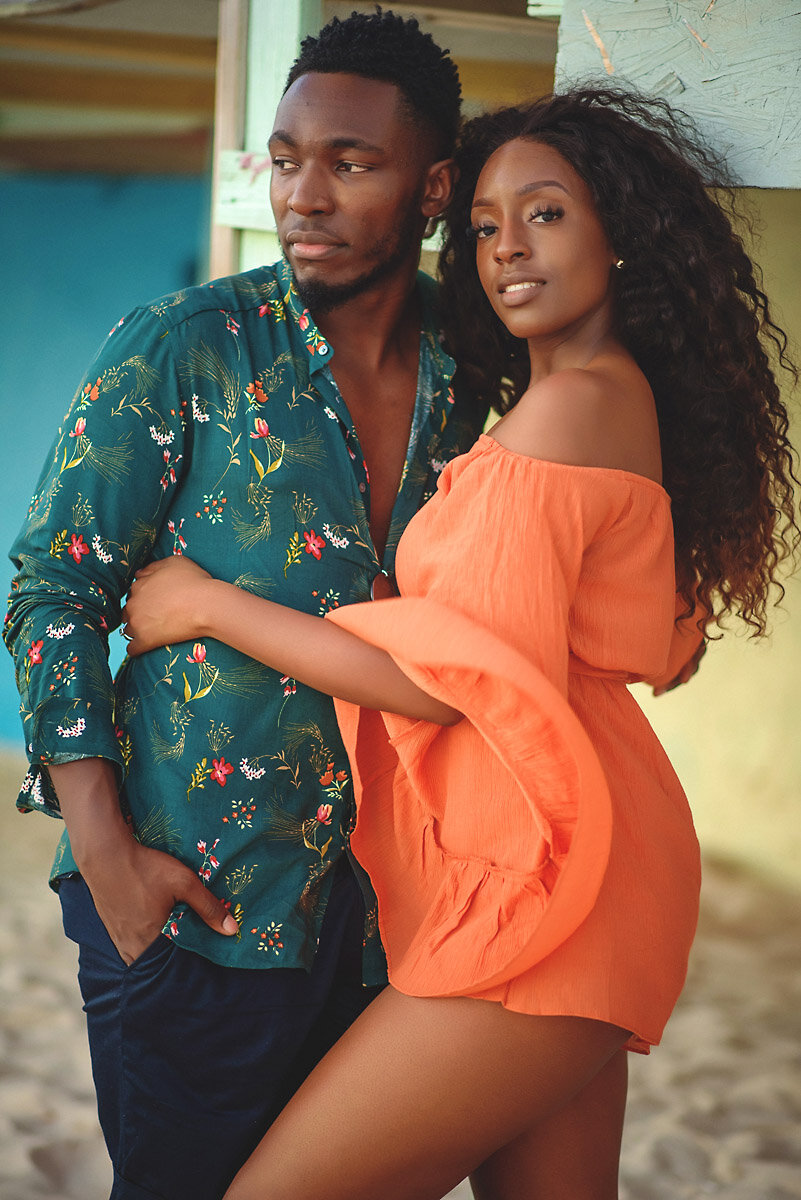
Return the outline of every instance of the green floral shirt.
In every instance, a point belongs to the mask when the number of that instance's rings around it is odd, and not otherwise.
[[[30,767],[17,804],[58,816],[58,802],[44,764],[101,756],[119,765],[122,807],[140,841],[180,857],[227,903],[240,928],[235,939],[218,936],[184,906],[171,914],[164,931],[181,945],[220,963],[248,967],[311,966],[336,862],[346,846],[354,815],[350,771],[329,698],[212,640],[166,647],[125,662],[112,683],[107,660],[108,634],[119,626],[121,605],[136,569],[153,558],[185,553],[213,574],[246,589],[321,617],[333,607],[369,598],[371,580],[382,567],[391,571],[398,539],[410,517],[434,491],[438,474],[449,459],[472,445],[484,416],[453,392],[454,363],[438,345],[432,280],[418,277],[423,314],[417,396],[408,450],[383,563],[379,562],[368,528],[370,485],[357,434],[328,367],[334,353],[295,294],[289,267],[281,263],[169,296],[124,318],[110,333],[74,398],[11,554],[17,568],[4,635],[15,660]],[[381,977],[374,902],[368,904],[366,981]],[[53,880],[76,870],[65,833],[54,863]]]

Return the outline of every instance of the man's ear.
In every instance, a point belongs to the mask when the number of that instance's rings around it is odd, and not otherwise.
[[[436,218],[444,212],[451,200],[458,173],[454,160],[450,158],[435,163],[428,169],[421,207],[421,211],[427,219]]]

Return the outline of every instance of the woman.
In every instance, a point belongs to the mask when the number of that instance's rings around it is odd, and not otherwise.
[[[465,129],[458,161],[461,174],[442,261],[449,344],[475,387],[504,414],[491,433],[443,471],[438,494],[409,525],[397,555],[400,598],[340,609],[324,623],[237,590],[182,559],[152,565],[139,575],[126,610],[132,655],[169,641],[213,637],[335,696],[360,810],[352,847],[375,885],[391,985],[337,1044],[289,1104],[230,1187],[228,1198],[435,1199],[470,1172],[476,1197],[486,1199],[610,1200],[615,1195],[629,1050],[656,1044],[682,985],[697,913],[698,851],[686,802],[665,756],[625,685],[636,678],[670,679],[705,632],[736,613],[759,635],[777,565],[796,541],[786,414],[759,337],[766,334],[786,366],[782,338],[721,205],[704,187],[717,181],[713,159],[687,139],[664,104],[598,90],[569,93],[474,120]]]

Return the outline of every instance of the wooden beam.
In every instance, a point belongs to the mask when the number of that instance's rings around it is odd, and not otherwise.
[[[214,130],[212,215],[216,211],[220,185],[220,162],[223,155],[242,146],[244,137],[246,74],[244,67],[247,51],[248,16],[249,0],[220,0],[219,6]],[[209,272],[212,278],[233,273],[238,267],[240,240],[239,230],[216,222],[212,216],[209,253]]]
[[[214,80],[190,75],[168,75],[158,72],[106,71],[49,65],[44,70],[32,70],[30,65],[5,62],[0,75],[0,103],[17,102],[40,104],[66,103],[74,107],[110,108],[142,111],[157,110],[198,114],[211,121],[214,108]]]
[[[104,61],[123,62],[161,68],[179,68],[213,75],[216,55],[216,39],[203,37],[180,37],[150,33],[105,30],[9,21],[0,23],[0,48],[21,52],[14,57],[21,59],[26,55],[55,54],[65,57],[95,58]]]
[[[0,169],[27,170],[34,172],[53,172],[119,175],[151,174],[156,175],[202,175],[208,172],[210,153],[210,133],[202,129],[180,134],[101,137],[86,137],[78,136],[54,138],[25,137],[5,138],[0,135]]]

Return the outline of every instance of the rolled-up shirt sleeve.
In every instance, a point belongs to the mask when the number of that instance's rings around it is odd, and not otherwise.
[[[148,561],[173,490],[179,485],[185,462],[185,417],[179,378],[174,365],[170,332],[157,313],[144,308],[125,318],[111,331],[78,389],[43,470],[25,522],[9,553],[16,568],[3,637],[15,661],[26,747],[31,765],[19,803],[58,815],[58,803],[43,766],[92,757],[108,758],[124,772],[125,752],[115,729],[113,687],[108,662],[108,634],[118,627],[123,600],[136,569]]]

